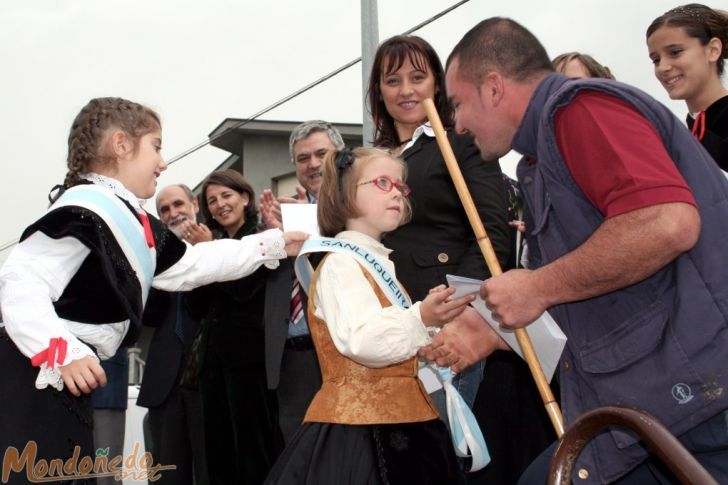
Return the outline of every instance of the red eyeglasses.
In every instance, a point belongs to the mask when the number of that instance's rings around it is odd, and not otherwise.
[[[371,180],[358,183],[357,186],[369,184],[374,184],[375,188],[376,187],[384,192],[388,193],[392,191],[392,189],[396,187],[404,197],[409,196],[411,192],[411,188],[403,182],[395,182],[391,180],[388,176],[383,175],[375,178]]]

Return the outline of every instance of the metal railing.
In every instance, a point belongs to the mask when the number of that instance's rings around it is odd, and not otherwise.
[[[145,366],[145,361],[141,357],[142,348],[137,347],[131,347],[127,349],[128,355],[128,385],[141,385]]]

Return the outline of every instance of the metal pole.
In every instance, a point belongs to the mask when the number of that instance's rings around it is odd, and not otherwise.
[[[363,125],[362,130],[364,147],[372,145],[374,131],[373,122],[367,104],[367,93],[369,77],[371,70],[374,56],[379,43],[378,26],[378,15],[377,0],[361,0],[361,40],[362,62],[362,91]]]

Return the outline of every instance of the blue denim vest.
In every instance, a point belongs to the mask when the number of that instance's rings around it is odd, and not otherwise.
[[[631,105],[655,126],[677,168],[693,191],[702,221],[699,241],[696,246],[646,280],[623,289],[588,300],[555,306],[549,310],[569,338],[560,366],[562,408],[567,424],[592,408],[605,405],[627,405],[644,409],[656,417],[678,436],[728,407],[728,272],[724,266],[728,248],[728,182],[708,153],[668,109],[645,93],[623,83],[601,80],[568,80],[562,75],[550,74],[537,87],[513,141],[513,148],[525,156],[518,165],[518,179],[535,225],[529,229],[529,245],[538,248],[542,264],[546,264],[573,250],[590,237],[603,221],[603,216],[586,198],[573,179],[558,148],[554,126],[555,114],[583,89],[601,91],[622,99]],[[599,435],[584,451],[576,467],[589,470],[589,478],[578,483],[615,480],[642,461],[647,453],[634,434],[616,429]]]

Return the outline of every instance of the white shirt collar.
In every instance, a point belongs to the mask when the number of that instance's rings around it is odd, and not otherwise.
[[[413,146],[419,137],[424,134],[434,139],[435,135],[434,131],[432,128],[429,121],[416,128],[410,141],[403,148],[401,153]]]
[[[147,200],[137,198],[133,193],[132,193],[118,180],[108,176],[98,174],[94,172],[90,172],[82,176],[82,178],[95,184],[103,186],[114,192],[114,194],[126,201],[134,208],[138,211],[144,212],[143,206]]]
[[[379,241],[363,233],[356,231],[346,230],[337,234],[336,238],[353,242],[362,246],[363,246],[375,254],[388,258],[388,255],[393,251],[386,247]]]

